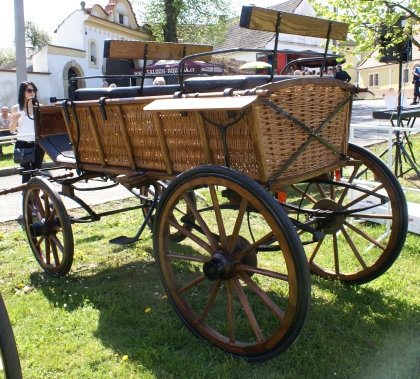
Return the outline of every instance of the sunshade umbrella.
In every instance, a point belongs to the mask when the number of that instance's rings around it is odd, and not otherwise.
[[[240,67],[241,70],[251,69],[266,68],[271,68],[272,66],[271,64],[261,61],[251,61],[253,62],[248,62],[244,64],[241,66]]]

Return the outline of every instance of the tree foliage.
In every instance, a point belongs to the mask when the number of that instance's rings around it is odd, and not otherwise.
[[[16,59],[15,50],[16,49],[10,48],[0,48],[0,66],[4,64],[5,63],[13,61]]]
[[[50,37],[49,33],[40,28],[32,21],[25,21],[25,36],[26,42],[28,46],[32,47],[35,52],[39,50],[44,46],[52,42],[51,35]]]
[[[157,40],[163,42],[180,42],[202,44],[211,44],[216,45],[222,42],[227,29],[229,20],[233,18],[234,14],[231,0],[137,0],[136,3],[140,5],[144,10],[141,19],[150,24],[153,34]]]
[[[349,36],[355,41],[356,49],[355,53],[366,52],[372,53],[380,51],[382,47],[381,42],[386,40],[389,45],[399,44],[405,40],[410,39],[414,46],[420,47],[420,36],[419,32],[420,22],[420,3],[414,0],[398,1],[376,0],[323,0],[322,4],[317,0],[310,0],[318,16],[324,18],[344,22],[349,24]]]

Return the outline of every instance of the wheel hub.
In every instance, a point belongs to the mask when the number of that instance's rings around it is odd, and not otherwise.
[[[204,263],[203,268],[203,272],[207,279],[213,281],[219,279],[224,280],[228,280],[232,278],[234,273],[234,263],[228,254],[220,250],[215,252],[210,260]]]
[[[227,280],[231,279],[235,273],[235,263],[232,256],[221,250],[217,250],[213,255],[212,258],[203,265],[203,272],[207,279],[214,281],[215,279]],[[237,262],[254,267],[258,266],[257,256],[256,252],[253,250],[238,260]],[[237,236],[236,242],[233,255],[239,253],[249,247],[250,243],[242,236]],[[230,242],[231,236],[227,236],[227,245]],[[247,275],[252,276],[252,272]]]
[[[333,234],[337,232],[342,227],[345,218],[344,215],[334,215],[334,212],[341,211],[342,207],[334,201],[330,199],[322,199],[315,204],[313,208],[314,209],[322,211],[329,211],[324,213],[316,215],[320,220],[319,224],[319,228],[326,234]]]
[[[46,220],[40,220],[30,225],[29,226],[29,232],[32,238],[34,238],[42,236],[46,236],[48,233],[48,227],[45,221]]]

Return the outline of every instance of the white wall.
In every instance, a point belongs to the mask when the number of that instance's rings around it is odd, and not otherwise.
[[[17,98],[16,71],[0,71],[0,82],[2,86],[2,91],[0,91],[0,106],[7,106],[10,110],[13,105],[17,104]],[[50,79],[51,75],[47,74],[39,73],[27,73],[27,80],[33,82],[37,87],[39,91],[37,96],[41,104],[48,104],[51,92]]]
[[[84,21],[90,16],[81,10],[76,10],[58,27],[57,32],[57,36],[56,40],[58,46],[64,46],[83,50],[87,47],[85,46],[84,31]]]

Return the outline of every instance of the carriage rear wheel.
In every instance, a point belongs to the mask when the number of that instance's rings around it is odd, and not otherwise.
[[[309,267],[312,272],[327,277],[340,280],[344,282],[361,284],[373,280],[388,270],[397,258],[404,245],[408,223],[407,206],[404,193],[397,179],[385,164],[376,156],[364,148],[349,143],[348,154],[350,159],[346,167],[342,168],[339,173],[331,173],[330,177],[340,180],[327,183],[317,179],[293,185],[289,191],[287,201],[301,207],[297,217],[302,221],[315,221],[313,215],[305,213],[304,209],[316,209],[322,212],[337,212],[334,216],[315,222],[312,226],[324,232],[325,237],[314,243],[305,246]],[[301,232],[302,241],[310,240],[309,233]],[[358,186],[360,190],[343,186],[342,183]],[[380,195],[389,202],[382,205]],[[350,214],[340,214],[338,213],[353,210]]]
[[[38,262],[45,272],[52,276],[63,276],[67,274],[71,268],[73,260],[74,248],[74,243],[70,219],[59,194],[46,179],[35,177],[28,182],[23,194],[23,213],[27,237],[33,253]]]
[[[309,271],[300,240],[285,212],[269,194],[254,181],[237,172],[219,166],[203,166],[186,171],[170,183],[159,202],[154,222],[153,241],[159,274],[165,291],[172,305],[183,322],[197,336],[203,338],[232,355],[254,361],[262,361],[276,356],[291,346],[300,334],[305,322],[309,306],[310,292]],[[174,220],[172,214],[181,197],[188,205],[194,218],[185,217],[181,220],[191,228],[185,227]],[[183,241],[177,244],[170,242],[170,227],[176,228],[184,237]],[[259,248],[271,239],[276,239],[279,245],[277,251],[264,251]],[[195,204],[189,194],[198,190],[200,194]]]

